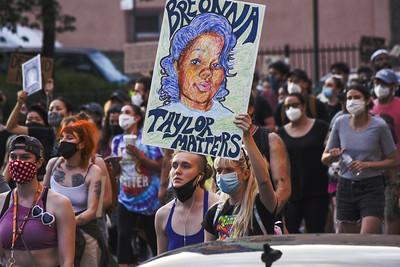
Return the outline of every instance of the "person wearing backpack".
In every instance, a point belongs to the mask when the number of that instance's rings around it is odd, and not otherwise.
[[[268,167],[269,163],[263,157],[257,147],[249,130],[252,124],[251,117],[247,114],[240,114],[235,117],[234,123],[244,132],[243,139],[246,151],[242,149],[239,160],[234,160],[221,158],[217,158],[214,162],[214,167],[216,171],[216,181],[221,193],[221,201],[210,208],[207,213],[203,222],[203,226],[205,230],[205,241],[209,241],[218,239],[223,240],[246,236],[268,234],[274,234],[274,229],[275,215],[277,211],[278,201],[271,182]]]

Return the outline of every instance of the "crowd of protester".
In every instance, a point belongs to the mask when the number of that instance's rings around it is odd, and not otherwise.
[[[106,103],[90,102],[78,108],[71,105],[71,100],[57,94],[57,89],[52,80],[47,81],[44,90],[44,101],[28,105],[28,95],[23,91],[17,92],[17,100],[9,117],[4,117],[0,129],[0,192],[0,252],[3,264],[25,266],[71,266],[133,266],[148,258],[180,247],[212,240],[223,240],[252,235],[265,235],[299,233],[325,233],[400,234],[400,175],[399,168],[400,112],[399,83],[396,73],[391,69],[388,51],[381,49],[372,54],[370,66],[361,66],[352,78],[349,66],[341,61],[333,64],[318,93],[307,73],[300,69],[291,69],[286,63],[279,61],[271,64],[265,77],[254,77],[247,114],[237,114],[233,122],[243,133],[243,146],[238,161],[160,148],[142,144],[142,131],[149,94],[151,78],[147,77],[137,80],[129,90],[115,90]]]

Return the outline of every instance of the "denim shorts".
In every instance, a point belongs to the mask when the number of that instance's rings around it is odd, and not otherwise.
[[[344,178],[339,179],[337,190],[337,221],[342,222],[359,222],[363,217],[372,216],[380,218],[384,218],[384,208],[385,202],[384,187],[384,180],[383,176],[375,176],[356,181]]]

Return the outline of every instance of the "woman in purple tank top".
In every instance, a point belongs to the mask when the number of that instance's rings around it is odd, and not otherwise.
[[[19,135],[11,140],[8,148],[10,152],[8,166],[10,175],[17,187],[12,191],[0,194],[0,256],[3,261],[1,266],[18,266],[22,267],[41,266],[45,267],[64,266],[72,267],[74,260],[75,222],[73,210],[70,201],[63,196],[41,185],[37,179],[37,170],[43,163],[43,146],[36,138],[24,135]]]
[[[170,177],[176,197],[157,211],[155,220],[155,224],[157,236],[157,244],[158,254],[184,246],[204,242],[204,231],[201,223],[208,208],[217,201],[217,196],[214,194],[205,190],[203,186],[205,181],[212,176],[212,168],[207,163],[205,156],[186,152],[177,152],[173,155],[170,173]]]

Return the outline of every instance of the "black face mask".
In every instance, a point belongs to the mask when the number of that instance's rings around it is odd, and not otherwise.
[[[44,125],[36,122],[29,122],[25,125],[28,127],[46,127]]]
[[[115,125],[110,125],[110,131],[113,136],[118,135],[123,133],[123,129],[117,124],[113,124]]]
[[[178,187],[173,187],[175,194],[179,201],[184,202],[192,197],[197,185],[193,185],[194,180],[198,177],[197,176],[182,186]]]
[[[76,143],[72,143],[63,141],[63,142],[60,143],[58,150],[58,154],[67,159],[71,158],[78,150],[77,145]]]

